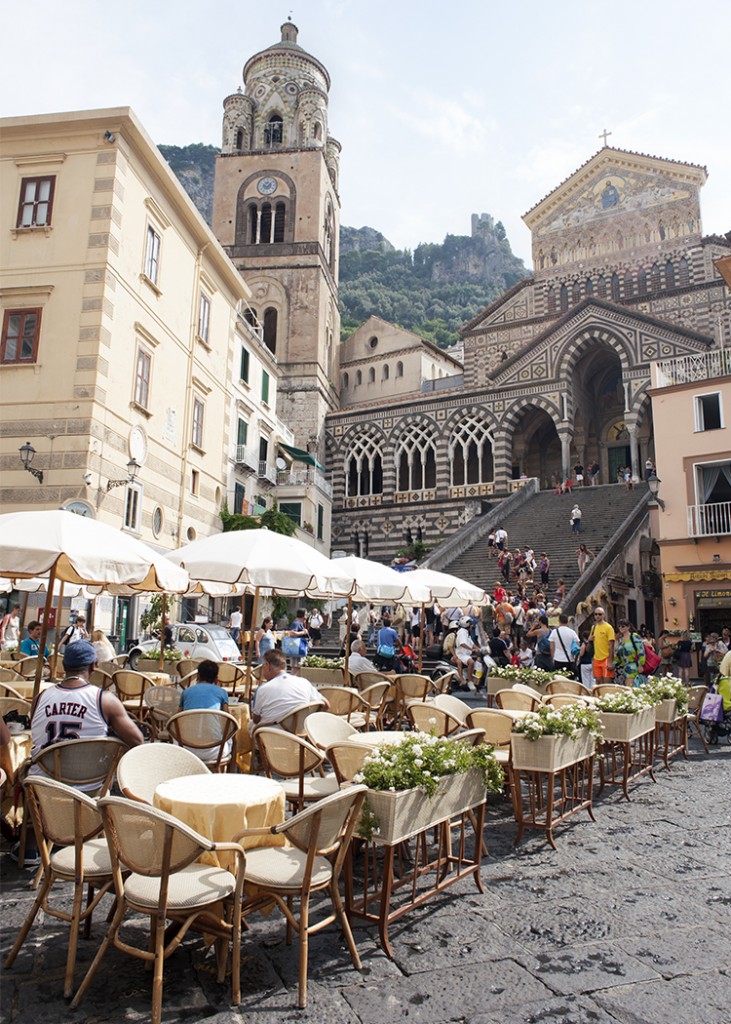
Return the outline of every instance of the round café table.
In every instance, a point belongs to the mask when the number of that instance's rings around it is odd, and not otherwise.
[[[237,766],[241,772],[247,773],[251,772],[251,767],[253,748],[252,739],[248,730],[248,726],[250,719],[250,709],[248,704],[242,701],[233,701],[230,697],[225,710],[237,720],[238,726],[235,744]]]
[[[154,806],[174,816],[207,838],[220,842],[230,842],[237,833],[246,828],[270,827],[285,821],[285,799],[283,787],[275,781],[261,776],[230,774],[212,774],[181,777],[164,782],[157,786],[153,799]],[[285,845],[284,837],[276,835],[251,836],[241,842],[244,849]],[[213,853],[207,853],[200,858],[201,862],[231,870],[233,861],[224,853],[220,859]]]

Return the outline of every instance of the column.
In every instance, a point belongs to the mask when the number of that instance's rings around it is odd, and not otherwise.
[[[639,480],[643,479],[639,466],[639,456],[637,432],[637,426],[636,419],[630,422],[627,416],[625,420],[629,436],[631,457],[631,467],[632,475]]]
[[[563,479],[565,480],[571,476],[571,464],[570,451],[573,435],[570,430],[561,428],[557,431],[561,445],[562,469]]]
[[[511,439],[503,430],[495,434],[493,442],[494,475],[495,489],[497,493],[505,493],[508,489],[508,483],[512,476],[512,450]]]

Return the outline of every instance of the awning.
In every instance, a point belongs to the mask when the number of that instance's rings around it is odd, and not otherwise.
[[[324,467],[318,462],[314,456],[307,452],[279,441],[279,447],[282,449],[296,461],[303,462],[313,466],[323,472],[325,472]]]

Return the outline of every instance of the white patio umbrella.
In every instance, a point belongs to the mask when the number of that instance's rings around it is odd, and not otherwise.
[[[34,698],[39,691],[42,668],[42,652],[45,646],[50,611],[53,599],[54,585],[57,580],[74,584],[106,588],[112,585],[123,585],[137,592],[147,591],[183,593],[190,587],[188,574],[140,541],[105,524],[64,510],[7,513],[0,516],[0,576],[14,578],[48,576],[48,586],[34,691]]]
[[[416,584],[424,585],[429,589],[432,600],[458,607],[470,604],[484,605],[490,603],[490,598],[483,589],[455,576],[429,569],[417,569],[404,574]]]
[[[193,587],[199,581],[204,589],[214,583],[243,584],[253,592],[252,626],[257,617],[260,592],[278,596],[294,596],[303,594],[311,598],[331,598],[335,596],[348,596],[354,589],[354,577],[338,567],[338,562],[330,560],[313,548],[296,539],[265,529],[223,532],[194,542],[171,553],[170,559],[188,571]],[[246,669],[251,670],[253,646],[250,642]]]

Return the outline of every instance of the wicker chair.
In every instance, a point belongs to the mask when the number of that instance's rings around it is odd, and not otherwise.
[[[19,696],[7,696],[5,697],[0,697],[0,717],[4,717],[14,711],[21,715],[26,716],[30,719],[31,709],[31,702]]]
[[[240,998],[240,951],[241,905],[244,876],[244,854],[237,842],[215,843],[198,834],[172,816],[153,808],[117,797],[107,797],[99,803],[109,844],[117,908],[108,932],[71,1004],[73,1010],[78,1006],[110,945],[144,961],[153,967],[151,1022],[159,1024],[162,1007],[164,961],[179,946],[190,927],[195,925],[216,937],[218,981],[224,983],[228,946],[232,941],[232,1004],[238,1005]],[[127,911],[150,917],[150,940],[142,949],[121,941],[119,930]],[[236,874],[196,862],[203,853],[223,852],[235,855]],[[180,926],[173,938],[164,926],[168,919]],[[228,912],[225,920],[216,905],[222,901]],[[132,872],[123,880],[123,871]]]
[[[370,714],[370,705],[365,702],[356,688],[341,686],[320,686],[318,691],[324,699],[328,701],[330,713],[342,718],[359,730],[368,729]]]
[[[27,680],[35,678],[38,657],[21,656],[16,662],[14,666],[13,671],[17,672],[22,678]]]
[[[229,662],[217,662],[218,674],[217,684],[224,689],[231,695],[235,694],[239,685],[245,680],[246,675],[246,671],[245,667]]]
[[[277,728],[261,727],[254,734],[265,774],[281,782],[287,800],[294,809],[301,810],[307,802],[318,801],[338,790],[338,782],[334,776],[324,776],[323,769],[324,754],[306,740]]]
[[[626,691],[627,688],[624,685],[613,683],[595,685],[591,691],[591,695],[595,697],[601,697],[611,693],[620,693]]]
[[[425,733],[433,733],[440,737],[448,737],[460,731],[462,727],[462,722],[443,709],[432,703],[424,703],[416,702],[409,705],[406,710],[406,717],[414,730]]]
[[[452,684],[453,679],[457,676],[456,670],[452,669],[432,681],[432,691],[438,695],[448,695]]]
[[[197,681],[198,675],[196,668],[188,673],[179,677],[177,684],[181,689],[186,689]]]
[[[493,745],[496,760],[509,771],[511,767],[511,737],[513,722],[512,717],[499,710],[484,708],[471,710],[467,717],[467,725],[471,728],[478,728],[484,731],[485,742]]]
[[[377,730],[382,729],[385,710],[391,696],[392,687],[390,683],[386,681],[374,683],[360,691],[360,696],[369,708],[368,725],[374,725]]]
[[[369,744],[346,741],[348,742],[336,742],[330,745],[325,752],[326,758],[332,766],[339,784],[352,782],[353,778],[361,769],[367,757],[373,753],[374,748]]]
[[[586,703],[580,694],[558,693],[547,695],[544,701],[544,704],[557,708]]]
[[[471,746],[478,746],[485,741],[485,734],[483,728],[471,728],[456,734],[451,738],[456,742],[461,742],[469,744]]]
[[[21,693],[20,693],[10,684],[13,682],[21,682],[20,677],[16,677],[16,680],[0,681],[0,698],[24,699]]]
[[[16,684],[23,681],[23,677],[12,669],[4,667],[0,667],[0,694],[14,697],[15,693],[3,694],[2,692],[8,683],[9,684]]]
[[[36,767],[53,780],[63,783],[96,798],[107,795],[112,785],[119,761],[128,749],[127,744],[114,736],[63,741],[41,749],[35,754],[30,763],[31,769]]]
[[[363,690],[376,683],[387,681],[391,685],[395,678],[379,672],[371,672],[367,671],[354,674],[351,674],[350,678],[358,690]]]
[[[531,695],[512,689],[507,689],[501,690],[495,695],[495,699],[498,709],[519,712],[529,712],[534,711],[541,705],[542,700]]]
[[[395,698],[396,712],[396,727],[400,728],[406,716],[407,708],[411,702],[427,702],[432,686],[432,682],[429,677],[406,673],[396,676],[394,680],[396,691]]]
[[[147,708],[144,701],[144,696],[147,689],[151,688],[155,684],[147,676],[140,672],[124,669],[114,671],[113,682],[118,696],[130,716],[140,724],[145,722],[147,717]]]
[[[306,736],[305,729],[305,723],[307,718],[312,714],[323,710],[323,703],[319,702],[301,704],[277,723],[282,729],[297,736],[302,737]]]
[[[166,742],[169,738],[167,727],[169,719],[180,710],[180,698],[183,691],[178,685],[162,685],[149,688],[144,695],[144,700],[148,710],[148,719],[154,741]]]
[[[197,673],[197,669],[202,659],[181,659],[177,664],[177,673],[181,679],[187,676],[192,672]]]
[[[170,744],[153,743],[140,745],[129,750],[120,760],[117,767],[117,780],[119,788],[125,797],[135,801],[152,805],[155,791],[158,785],[168,780],[189,775],[210,774],[210,771],[197,755],[181,747]]]
[[[457,719],[464,725],[471,710],[471,706],[459,698],[452,695],[439,693],[434,699],[434,705],[445,711],[453,717]]]
[[[233,740],[238,730],[238,720],[228,713],[220,710],[203,710],[197,709],[175,713],[167,722],[167,730],[171,741],[190,750],[202,759],[213,772],[222,772],[234,764]]]
[[[305,728],[307,739],[320,750],[324,750],[332,744],[346,741],[350,735],[357,735],[358,730],[344,719],[329,712],[320,711],[310,715],[305,722]]]
[[[337,921],[347,942],[353,964],[358,970],[362,967],[348,920],[344,912],[338,886],[338,881],[365,794],[365,786],[350,786],[296,815],[288,821],[268,829],[245,830],[236,836],[237,840],[255,834],[271,833],[284,835],[289,842],[289,846],[248,850],[246,857],[246,882],[256,886],[257,895],[244,905],[244,914],[248,914],[273,898],[286,917],[288,939],[292,928],[298,933],[300,942],[298,1008],[305,1008],[307,1004],[307,980],[309,935],[330,923]],[[310,893],[325,890],[329,895],[334,911],[311,927],[309,921]],[[292,900],[299,898],[299,916],[294,912]]]
[[[514,692],[525,694],[537,700],[539,703],[543,701],[543,695],[536,689],[528,685],[520,683],[514,683],[511,688]]]
[[[708,746],[700,724],[700,713],[708,688],[703,685],[689,687],[689,697],[687,715],[686,750],[689,743],[691,727],[700,739],[706,754],[708,754]]]
[[[24,781],[25,806],[29,809],[42,861],[43,883],[5,962],[5,967],[10,968],[24,943],[39,911],[70,924],[64,983],[64,997],[70,997],[73,990],[73,978],[80,927],[83,921],[87,938],[89,933],[92,915],[101,898],[112,887],[112,866],[106,840],[98,837],[102,830],[102,820],[94,800],[73,788],[53,780],[30,776]],[[56,881],[74,882],[72,909],[70,913],[48,905],[48,898]],[[89,900],[86,908],[82,910],[85,885],[89,886]],[[61,848],[51,853],[53,847]]]
[[[110,689],[114,683],[113,676],[107,671],[98,667],[90,672],[90,682],[104,690]]]
[[[587,696],[591,695],[591,691],[578,681],[561,678],[552,680],[546,687],[547,694],[573,694],[583,696]]]

